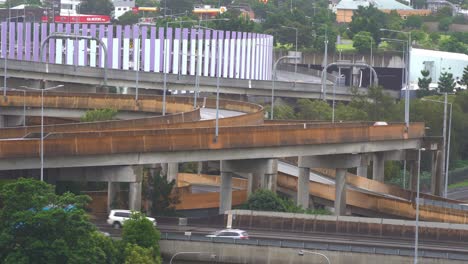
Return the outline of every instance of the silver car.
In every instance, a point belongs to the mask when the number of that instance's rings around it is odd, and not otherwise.
[[[211,233],[213,234],[206,235],[206,237],[214,238],[216,237],[223,238],[242,239],[249,239],[249,236],[247,232],[243,230],[237,229],[223,229],[225,230],[221,230]]]

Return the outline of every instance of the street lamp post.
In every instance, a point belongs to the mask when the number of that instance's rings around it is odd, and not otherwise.
[[[296,59],[299,57],[295,56],[284,56],[277,59],[278,60],[274,63],[273,72],[272,84],[271,102],[271,115],[270,119],[273,120],[274,118],[274,93],[275,89],[276,73],[276,69],[278,64],[281,60],[288,59]]]
[[[44,142],[43,144],[44,136],[44,92],[47,91],[63,87],[65,85],[58,85],[56,86],[42,89],[32,88],[25,86],[20,86],[23,88],[32,90],[41,91],[41,126],[40,147],[40,180],[42,181],[44,180],[44,176],[43,172],[44,168]]]
[[[442,160],[443,164],[442,167],[444,170],[444,198],[447,198],[448,184],[448,179],[449,161],[451,133],[452,113],[452,103],[448,103],[447,94],[448,93],[444,93],[444,101],[441,101],[424,98],[420,99],[423,101],[428,101],[433,102],[440,103],[444,104],[444,108],[443,129],[443,156]],[[447,126],[446,128],[447,120],[447,105],[450,105],[450,111],[448,133],[447,131]]]
[[[303,256],[305,252],[306,253],[316,255],[317,255],[321,256],[327,260],[328,264],[331,264],[330,259],[324,254],[316,252],[305,250],[299,250],[298,254],[299,256]]]
[[[421,151],[422,151],[426,150],[424,148],[420,148],[419,150],[418,148],[418,160],[417,179],[417,188],[416,207],[416,214],[415,233],[415,238],[414,257],[414,264],[418,264],[418,254],[419,234],[419,230],[418,232],[419,224],[419,205],[420,185],[420,171],[421,155]]]
[[[202,67],[201,62],[201,58],[203,58],[199,55],[202,55],[200,51],[197,59],[197,63],[195,71],[195,82],[194,101],[194,108],[196,108],[197,104],[198,95],[200,87],[199,88],[200,83],[201,67]],[[201,24],[202,22],[217,21],[228,21],[231,19],[227,18],[222,18],[218,19],[211,19],[201,20],[203,19],[198,20],[198,24],[197,28],[201,28]]]
[[[381,28],[380,31],[385,31],[404,34],[408,36],[407,46],[406,65],[407,63],[406,72],[406,79],[405,100],[405,121],[406,129],[408,132],[409,126],[409,109],[410,105],[409,102],[410,98],[409,94],[410,82],[410,76],[409,78],[410,70],[410,62],[411,42],[411,32],[407,32],[403,31]]]
[[[285,28],[294,29],[296,34],[295,35],[295,57],[298,57],[298,53],[297,55],[298,49],[298,45],[297,47],[298,39],[298,29],[294,27],[284,26],[280,26],[283,28]],[[295,59],[295,73],[294,77],[295,83],[297,80],[297,59]],[[291,2],[291,9],[292,7],[292,0]]]
[[[178,252],[173,255],[172,256],[170,260],[169,264],[172,264],[172,262],[175,258],[176,256],[183,255],[196,255],[209,254],[212,259],[216,258],[216,255],[210,252]]]

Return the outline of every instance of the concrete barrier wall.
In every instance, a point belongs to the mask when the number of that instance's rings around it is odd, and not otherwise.
[[[217,142],[213,142],[214,128],[145,130],[141,131],[98,132],[82,133],[76,136],[64,134],[58,134],[44,142],[46,155],[53,156],[98,155],[124,153],[202,150],[203,149],[230,149],[293,146],[299,146],[321,144],[371,142],[414,139],[419,140],[424,136],[424,123],[411,123],[409,133],[405,133],[404,124],[396,124],[383,127],[366,126],[346,127],[342,128],[338,127],[309,128],[307,124],[295,125],[273,126],[219,127],[219,136]],[[12,158],[38,156],[39,150],[39,140],[31,140],[27,141],[0,141],[0,158]]]
[[[232,210],[233,218],[233,227],[247,229],[257,229],[304,233],[329,233],[380,237],[399,238],[413,238],[415,229],[415,221],[411,221],[391,219],[369,218],[342,216],[333,216],[294,214],[288,213],[265,212],[241,210]],[[449,241],[453,242],[457,241],[461,242],[468,241],[468,225],[431,222],[421,222],[419,224],[419,235],[420,239],[424,239],[438,241]]]
[[[272,264],[294,264],[327,263],[325,259],[318,255],[306,253],[302,257],[298,253],[301,248],[288,248],[269,246],[243,245],[238,245],[230,243],[221,243],[182,241],[178,240],[161,240],[159,244],[164,259],[169,260],[175,253],[188,251],[197,252],[206,252],[209,254],[181,254],[176,256],[175,260],[199,261],[210,263],[252,263],[261,264],[265,263]],[[345,252],[337,250],[317,250],[309,249],[315,252],[321,253],[325,255],[329,258],[331,263],[348,264],[373,264],[377,263],[382,264],[406,264],[413,262],[413,257],[408,255],[385,254],[385,251],[380,252]],[[420,263],[431,264],[461,264],[466,262],[459,260],[449,260],[447,259],[419,257]],[[217,255],[215,259],[210,258],[211,254]],[[404,253],[409,254],[410,250]]]
[[[193,193],[189,194],[185,193],[179,196],[180,203],[176,205],[176,210],[204,209],[209,208],[218,208],[220,200],[220,192],[211,192],[209,193]],[[243,203],[247,200],[247,190],[238,190],[236,191],[232,191],[232,205],[235,206],[239,205]]]

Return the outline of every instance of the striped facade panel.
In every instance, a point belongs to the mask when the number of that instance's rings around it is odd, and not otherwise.
[[[40,61],[51,63],[93,67],[104,67],[126,70],[141,70],[149,72],[164,72],[174,74],[230,78],[266,80],[271,78],[273,45],[273,37],[268,35],[243,32],[216,31],[204,29],[170,28],[158,28],[151,26],[133,26],[82,24],[27,23],[1,22],[0,27],[0,56],[15,60]],[[70,35],[69,39],[51,37],[53,33],[62,33]],[[43,42],[45,50],[40,49]],[[92,37],[84,39],[79,37]],[[100,39],[100,42],[92,38]],[[107,54],[103,53],[106,48]]]

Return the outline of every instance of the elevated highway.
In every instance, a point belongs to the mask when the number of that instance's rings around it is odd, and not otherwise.
[[[263,110],[259,105],[222,100],[219,108],[246,113],[242,115],[220,119],[219,137],[215,138],[214,120],[200,120],[200,108],[193,109],[193,98],[169,97],[167,106],[168,116],[154,116],[137,119],[87,123],[77,123],[45,126],[44,153],[44,168],[100,167],[106,166],[141,165],[157,163],[232,160],[256,160],[287,157],[335,155],[355,155],[359,153],[410,150],[423,146],[424,124],[413,122],[406,131],[404,124],[390,124],[386,126],[374,126],[370,123],[315,123],[281,122],[265,123],[263,119]],[[46,93],[44,100],[45,109],[82,109],[113,108],[126,111],[139,111],[157,114],[162,110],[161,97],[143,96],[137,103],[132,96],[123,95],[76,94]],[[36,169],[40,167],[40,140],[37,136],[40,126],[0,128],[0,170]],[[40,106],[41,98],[39,93],[29,93],[9,92],[6,100],[0,100],[0,107],[23,109],[24,104],[35,109]],[[320,191],[326,200],[335,200],[330,185],[308,187],[313,192]],[[297,180],[282,177],[280,172],[278,176],[279,185],[294,189],[301,185]],[[357,206],[365,207],[369,197],[349,195]],[[213,100],[207,99],[204,106],[211,108],[217,103]],[[391,201],[386,209],[390,209],[395,204]],[[406,205],[411,207],[411,201]],[[372,201],[379,199],[374,197]]]
[[[102,68],[79,66],[51,64],[16,60],[9,60],[7,77],[22,80],[47,81],[52,82],[100,86],[104,85],[105,70]],[[271,97],[273,82],[271,81],[221,78],[221,82],[220,92],[224,94]],[[320,83],[297,82],[276,81],[274,91],[276,97],[302,98],[319,99],[322,95]],[[135,71],[112,69],[107,69],[107,86],[126,87],[135,87]],[[195,90],[196,76],[187,75],[167,74],[167,90]],[[163,91],[164,74],[147,72],[141,71],[139,75],[138,87],[143,89]],[[216,93],[216,78],[200,76],[199,79],[199,92]],[[350,101],[352,94],[350,87],[335,87],[335,100],[344,101]],[[334,85],[327,84],[327,99],[332,100],[333,96],[332,90]],[[395,98],[399,98],[399,93],[394,91],[386,91]],[[362,93],[367,93],[367,89],[359,87],[358,91]],[[4,76],[3,66],[0,65],[0,76]]]

